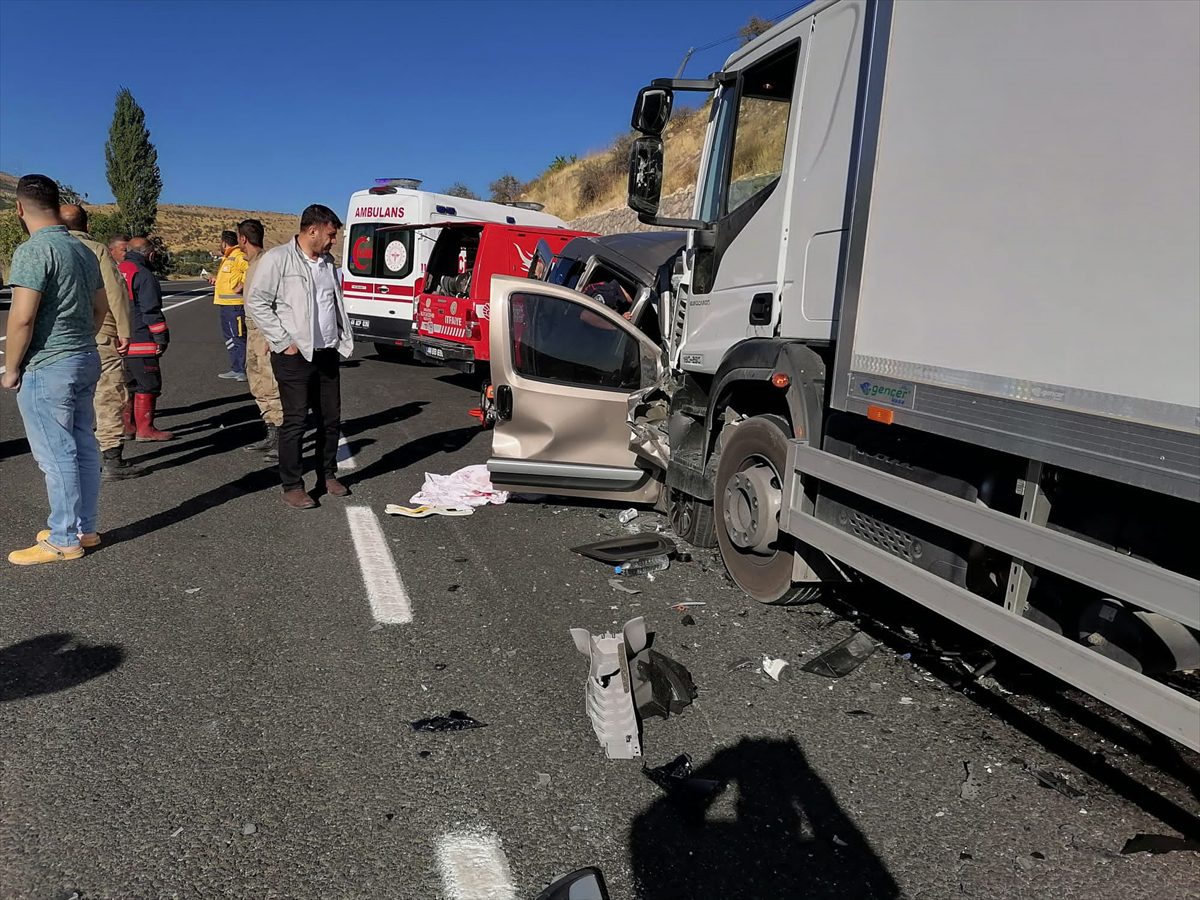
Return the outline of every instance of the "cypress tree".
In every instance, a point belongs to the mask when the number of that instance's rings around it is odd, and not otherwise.
[[[157,161],[157,153],[145,124],[145,113],[127,88],[121,88],[116,97],[114,114],[105,148],[106,172],[108,183],[119,208],[122,223],[130,235],[139,236],[149,235],[155,224],[162,181]]]

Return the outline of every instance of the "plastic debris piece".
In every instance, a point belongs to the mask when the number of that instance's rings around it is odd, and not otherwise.
[[[783,670],[790,664],[785,660],[764,655],[762,662],[762,667],[764,672],[777,682],[780,680]]]
[[[911,697],[903,696],[899,698],[899,703],[903,705],[914,705],[915,701]]]
[[[624,583],[620,578],[615,577],[608,579],[609,585],[614,589],[620,592],[632,595],[640,594],[642,590],[630,586]]]
[[[706,798],[722,791],[725,786],[724,782],[716,780],[693,778],[693,768],[690,756],[685,753],[680,755],[670,762],[658,767],[650,768],[643,766],[642,773],[669,795],[681,798]]]
[[[201,591],[203,589],[200,587],[191,588],[185,589],[184,593],[191,595],[191,594],[195,594]]]
[[[651,576],[650,580],[654,581],[651,573],[668,569],[671,561],[667,555],[663,554],[651,557],[643,558],[623,563],[614,567],[614,574],[625,577],[646,574]]]
[[[695,626],[696,622],[695,618],[689,614],[685,614],[681,619],[681,624],[685,626]]]
[[[449,732],[477,728],[486,727],[486,723],[477,721],[460,710],[453,710],[446,716],[437,716],[410,722],[411,730],[418,732]]]
[[[631,522],[638,517],[639,511],[634,508],[623,510],[617,517],[619,522],[624,525]]]
[[[537,775],[538,782],[537,783],[539,787],[545,787],[550,785],[551,781],[551,776],[547,773],[539,773]]]
[[[847,715],[859,717],[873,717],[874,713],[862,709],[846,710]]]
[[[749,668],[755,665],[755,661],[750,658],[740,658],[731,663],[727,671],[733,672]]]
[[[1120,852],[1125,855],[1139,853],[1161,854],[1180,851],[1200,852],[1200,841],[1174,836],[1139,833],[1132,838],[1128,839]]]
[[[1045,860],[1046,858],[1045,854],[1039,851],[1034,851],[1029,854],[1033,859],[1040,860]]]
[[[969,762],[964,762],[965,777],[960,787],[960,798],[964,800],[974,800],[978,799],[981,784],[973,772]]]
[[[833,843],[837,846],[842,847],[847,847],[848,843],[843,839],[839,836],[835,834],[831,839]]]
[[[638,713],[644,718],[655,716],[665,719],[672,713],[678,715],[695,699],[698,693],[691,675],[685,666],[653,649],[648,649],[636,657],[637,683],[634,692]]]
[[[639,617],[626,622],[620,634],[604,633],[594,635],[584,628],[574,628],[570,631],[576,647],[589,661],[589,670],[585,688],[585,705],[595,733],[609,759],[630,759],[641,756],[641,744],[634,699],[634,687],[630,661],[649,646],[649,638],[643,617]]]
[[[801,667],[803,671],[829,678],[841,678],[853,671],[875,652],[876,644],[863,632],[859,631],[825,651]]]
[[[1069,781],[1067,777],[1044,769],[1031,769],[1030,771],[1037,780],[1041,786],[1055,790],[1070,799],[1076,800],[1085,797],[1084,792],[1073,786]]]
[[[686,600],[673,604],[671,608],[677,611],[682,611],[688,607],[701,606],[707,605],[705,601],[698,601]]]
[[[675,553],[677,549],[674,543],[664,537],[650,534],[645,535],[639,534],[630,536],[615,538],[570,548],[572,552],[603,563],[614,566],[631,561],[665,554],[670,555]]]
[[[170,837],[173,838],[178,837],[184,830],[184,826],[179,826],[171,833]]]
[[[417,519],[434,516],[461,517],[473,515],[474,508],[466,506],[451,506],[425,505],[414,507],[410,507],[394,504],[388,504],[384,510],[387,515],[398,516]]]
[[[247,836],[255,834],[258,830],[256,825],[252,823],[247,823],[243,825],[242,830],[243,835]]]

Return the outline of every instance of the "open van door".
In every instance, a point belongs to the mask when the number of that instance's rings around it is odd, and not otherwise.
[[[490,354],[497,416],[488,466],[494,486],[506,490],[611,499],[627,502],[656,502],[661,488],[661,474],[639,460],[630,447],[631,433],[626,421],[629,395],[659,379],[660,350],[649,338],[603,304],[575,291],[542,282],[498,276],[491,283]]]

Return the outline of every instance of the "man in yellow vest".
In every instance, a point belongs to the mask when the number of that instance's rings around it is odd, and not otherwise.
[[[221,250],[223,257],[216,276],[209,281],[214,284],[214,303],[219,309],[222,335],[230,358],[230,369],[218,376],[219,378],[246,382],[246,338],[243,296],[245,279],[248,263],[243,252],[239,247],[236,232],[226,229],[221,236]]]

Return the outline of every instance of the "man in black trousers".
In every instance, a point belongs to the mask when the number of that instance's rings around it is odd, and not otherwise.
[[[335,262],[330,252],[342,223],[330,208],[315,203],[303,211],[299,233],[291,240],[260,255],[244,307],[267,341],[283,409],[283,422],[279,429],[279,467],[285,504],[294,509],[310,509],[317,504],[304,487],[302,445],[307,416],[311,409],[316,426],[317,489],[333,497],[346,497],[350,492],[336,477],[340,416],[339,359],[352,355],[353,338]]]

